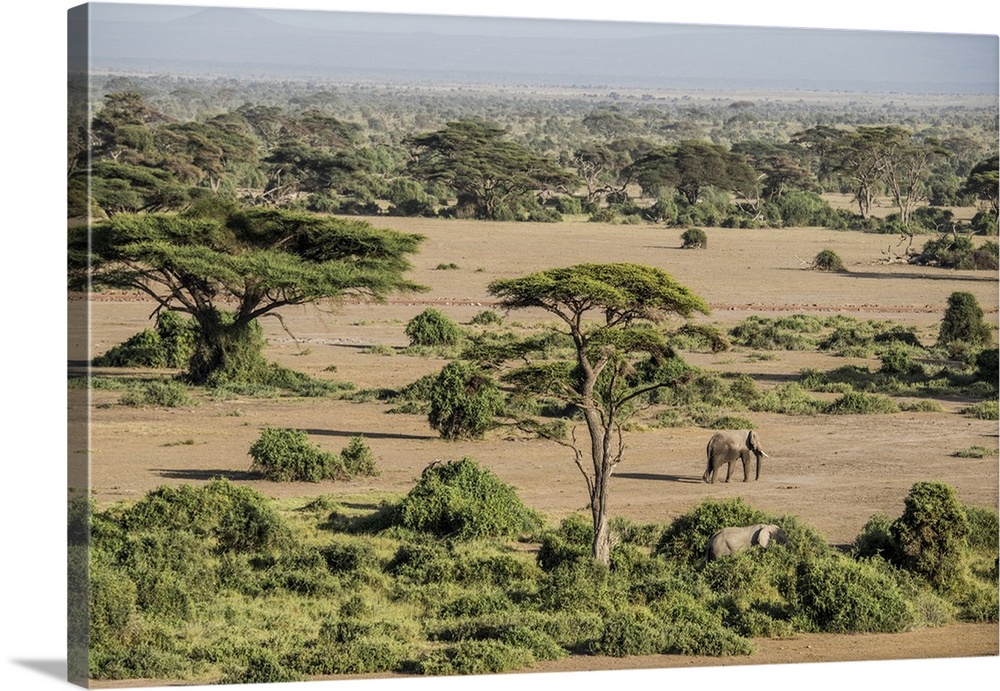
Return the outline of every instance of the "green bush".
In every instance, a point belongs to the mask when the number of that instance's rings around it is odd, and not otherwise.
[[[701,228],[691,228],[684,231],[681,236],[682,244],[682,248],[688,249],[701,248],[707,248],[708,241],[707,234]]]
[[[724,430],[732,430],[755,429],[756,425],[749,419],[737,416],[724,416],[715,419],[707,426],[711,429]]]
[[[703,602],[686,595],[680,595],[670,599],[655,603],[651,608],[654,614],[664,622],[662,654],[703,655],[719,657],[733,655],[750,655],[754,649],[754,644],[723,626],[721,614],[709,610]]]
[[[249,454],[252,458],[251,470],[262,474],[265,479],[284,482],[291,481],[319,482],[325,479],[338,478],[344,479],[346,475],[337,456],[309,443],[306,432],[296,429],[264,428],[256,442],[250,447]]]
[[[445,675],[494,674],[527,667],[536,661],[529,649],[511,645],[502,641],[490,640],[468,640],[445,648],[424,653],[417,659],[414,671],[421,674],[438,676]]]
[[[984,347],[992,345],[991,329],[985,322],[983,318],[983,311],[975,297],[971,293],[958,291],[951,294],[948,299],[948,305],[939,330],[938,341],[939,345],[948,346],[958,343],[973,347]]]
[[[502,482],[490,471],[479,466],[473,459],[467,457],[460,460],[433,464],[424,469],[420,479],[399,504],[398,513],[400,525],[409,529],[462,540],[478,538],[512,538],[536,530],[541,524],[540,517],[524,505],[511,486]]]
[[[967,270],[988,270],[995,271],[1000,264],[998,252],[999,248],[996,242],[988,241],[977,248],[970,237],[962,235],[944,235],[938,238],[927,241],[921,251],[915,258],[916,263],[947,268]]]
[[[350,438],[348,445],[340,453],[340,465],[345,473],[350,477],[363,476],[376,476],[380,474],[374,455],[370,448],[365,442],[363,436],[355,436]]]
[[[650,655],[660,652],[665,646],[665,639],[663,633],[663,623],[645,608],[637,608],[616,613],[606,620],[599,637],[590,643],[590,653],[597,655],[605,655],[615,657],[624,657],[638,655]]]
[[[545,531],[541,537],[539,550],[536,557],[539,565],[546,571],[551,571],[561,564],[574,562],[591,558],[594,531],[592,522],[574,514],[564,518],[558,529]]]
[[[1000,406],[997,399],[989,399],[973,405],[965,407],[960,412],[977,419],[990,420],[996,420],[1000,419]]]
[[[974,550],[981,550],[989,554],[996,555],[1000,549],[998,542],[998,531],[1000,527],[998,523],[998,513],[991,509],[965,504],[964,509],[969,525],[969,532],[966,539],[968,546]]]
[[[133,336],[123,343],[115,346],[102,355],[93,359],[93,366],[100,367],[185,368],[194,352],[194,346],[199,333],[197,323],[192,319],[183,317],[176,311],[161,311],[157,315],[154,329],[147,329]]]
[[[405,334],[409,337],[411,346],[446,346],[458,344],[464,335],[461,328],[453,321],[437,309],[429,308],[428,309],[414,317],[408,322],[405,328]]]
[[[825,409],[826,414],[891,414],[900,412],[899,406],[890,398],[884,395],[850,391],[842,395],[828,405]]]
[[[834,250],[826,248],[820,251],[815,257],[813,263],[813,268],[821,271],[842,272],[846,270],[842,260]]]
[[[195,405],[196,401],[190,394],[188,387],[176,380],[140,382],[128,390],[119,400],[119,404],[132,407],[154,406],[171,408]]]
[[[493,310],[483,310],[474,315],[470,321],[471,324],[480,325],[497,325],[502,324],[503,318]]]
[[[898,632],[907,630],[915,620],[915,613],[895,580],[886,572],[864,562],[858,562],[840,555],[833,555],[825,558],[803,561],[798,564],[795,587],[799,606],[820,631],[835,633]]]
[[[970,531],[970,527],[965,511],[957,499],[953,488],[941,482],[919,482],[914,484],[904,501],[905,508],[903,513],[892,525],[890,531],[899,551],[898,558],[902,567],[920,574],[938,590],[946,590],[962,578],[961,552]]]
[[[505,410],[505,401],[500,388],[486,370],[475,364],[456,361],[445,366],[437,377],[431,391],[428,419],[430,426],[447,439],[480,438],[493,426],[495,417]]]
[[[740,498],[725,500],[706,500],[696,506],[691,510],[675,519],[662,534],[654,552],[671,559],[693,562],[704,558],[708,539],[718,530],[724,527],[773,522],[772,517],[749,506]]]
[[[141,500],[125,511],[117,521],[126,531],[135,532],[155,530],[188,531],[195,535],[212,537],[215,541],[214,549],[219,552],[236,551],[257,551],[274,548],[286,544],[289,537],[288,528],[264,497],[252,489],[235,485],[227,480],[218,479],[200,487],[181,485],[176,487],[162,486],[151,491]]]

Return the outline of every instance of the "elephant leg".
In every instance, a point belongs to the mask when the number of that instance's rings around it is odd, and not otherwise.
[[[733,463],[729,462],[726,465],[726,471],[727,469],[726,475],[725,482],[729,484],[731,477],[732,464]]]
[[[749,480],[749,471],[750,459],[749,454],[744,454],[741,456],[743,465],[744,475],[743,481],[746,482]]]

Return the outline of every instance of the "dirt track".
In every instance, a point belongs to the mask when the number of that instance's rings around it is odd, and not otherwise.
[[[405,322],[433,303],[458,322],[466,322],[490,302],[485,288],[491,280],[584,261],[634,261],[660,266],[714,306],[706,321],[726,328],[752,314],[843,313],[867,319],[890,319],[914,328],[925,343],[933,343],[949,295],[955,291],[972,291],[996,327],[999,287],[996,274],[876,263],[889,240],[884,236],[824,230],[708,230],[708,250],[681,250],[678,230],[583,223],[541,224],[494,224],[418,219],[379,219],[376,223],[427,235],[410,277],[432,289],[416,299],[404,297],[380,305],[345,304],[335,308],[302,307],[283,311],[287,332],[274,320],[264,320],[270,359],[315,376],[350,381],[360,388],[400,386],[441,368],[442,360],[365,352],[368,345],[406,346]],[[221,475],[253,486],[268,496],[294,497],[324,494],[370,501],[375,492],[405,493],[430,461],[471,455],[516,487],[524,501],[555,519],[585,507],[585,487],[566,449],[541,441],[510,441],[498,435],[479,442],[446,442],[437,438],[422,416],[386,413],[387,405],[321,399],[204,401],[189,409],[135,409],[114,405],[120,393],[95,390],[92,400],[92,483],[99,502],[133,499],[163,483],[200,482]],[[973,445],[997,448],[997,422],[975,420],[958,412],[968,401],[942,397],[945,412],[865,416],[793,417],[751,413],[769,455],[758,483],[702,484],[706,429],[656,429],[628,433],[626,456],[612,485],[612,513],[641,521],[667,522],[708,497],[741,497],[761,510],[798,515],[836,544],[849,543],[873,514],[900,515],[907,491],[918,480],[940,480],[954,486],[962,502],[998,508],[998,458],[958,459],[953,453]],[[723,661],[740,663],[997,655],[997,626],[959,627],[880,637],[823,636],[763,642],[754,658]],[[250,477],[247,450],[265,425],[307,429],[313,442],[337,452],[352,435],[363,434],[376,455],[382,476],[348,483],[272,484]],[[751,375],[762,388],[793,379],[805,368],[829,370],[852,362],[877,367],[877,362],[806,352],[782,352],[767,360],[738,351],[716,354],[684,354],[691,364]],[[91,303],[93,353],[97,354],[148,326],[152,304],[135,295],[107,295]],[[807,270],[801,262],[827,246],[837,251],[850,271],[842,275]],[[648,666],[716,664],[698,657],[695,661],[651,659]],[[518,322],[551,321],[545,314],[510,314]],[[646,666],[645,658],[629,658],[626,667]],[[451,262],[459,269],[436,269]]]

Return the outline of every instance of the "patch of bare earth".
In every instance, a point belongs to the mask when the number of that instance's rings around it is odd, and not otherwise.
[[[680,250],[680,230],[585,223],[514,224],[412,219],[373,219],[375,223],[427,236],[410,277],[432,289],[418,296],[395,297],[384,304],[348,304],[299,307],[283,310],[285,329],[275,319],[265,320],[268,358],[314,376],[352,382],[359,388],[399,387],[444,366],[441,359],[367,353],[369,345],[406,346],[405,322],[432,304],[462,323],[491,304],[486,288],[492,280],[580,262],[639,262],[661,267],[712,305],[713,314],[698,319],[726,328],[751,315],[773,316],[795,312],[891,320],[914,328],[925,344],[933,343],[949,295],[956,290],[973,293],[996,328],[999,277],[993,272],[948,270],[878,262],[892,237],[816,229],[754,230],[708,229],[708,249]],[[386,404],[322,399],[262,399],[204,400],[190,409],[130,408],[117,405],[118,391],[94,391],[90,402],[92,486],[99,502],[136,499],[159,484],[200,483],[221,475],[273,497],[308,497],[323,494],[346,499],[405,493],[429,462],[472,456],[515,487],[525,502],[554,519],[585,509],[585,486],[566,449],[548,442],[507,439],[501,433],[477,442],[446,442],[438,438],[421,415],[388,414]],[[998,425],[958,413],[968,400],[938,398],[945,412],[803,417],[752,414],[768,454],[759,482],[743,482],[740,468],[731,483],[703,484],[704,447],[711,432],[699,428],[651,429],[626,433],[627,452],[612,484],[612,513],[643,522],[668,522],[707,498],[741,497],[757,508],[794,516],[817,528],[833,544],[848,544],[872,515],[899,516],[909,487],[921,480],[940,480],[953,486],[964,503],[998,508],[998,458],[958,458],[952,454],[969,446],[997,447]],[[666,656],[618,659],[579,657],[535,666],[538,671],[998,655],[997,625],[955,625],[892,635],[801,635],[793,640],[756,640],[757,652],[745,659]],[[352,435],[364,435],[377,458],[382,475],[348,482],[274,484],[251,476],[247,451],[264,425],[302,428],[321,447],[338,452]],[[748,373],[761,388],[795,379],[804,368],[828,370],[853,362],[877,368],[878,362],[834,357],[816,352],[780,352],[763,361],[742,350],[717,354],[684,354],[688,362],[716,370]],[[109,294],[91,300],[91,352],[98,354],[150,325],[153,304],[137,295]],[[836,250],[849,270],[844,274],[808,270],[808,261],[824,248]],[[545,313],[523,312],[507,317],[525,324],[553,321]],[[88,338],[82,329],[72,338]]]

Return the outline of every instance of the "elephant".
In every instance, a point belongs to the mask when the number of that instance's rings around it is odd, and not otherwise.
[[[731,470],[731,464],[738,459],[742,460],[744,472],[744,482],[748,481],[751,452],[757,459],[755,480],[759,480],[762,457],[769,457],[761,447],[759,438],[754,430],[735,432],[717,432],[709,441],[706,449],[707,459],[707,467],[702,479],[706,482],[715,482],[716,474],[722,465],[726,465],[726,483],[730,482]]]
[[[706,554],[707,561],[711,561],[754,546],[765,548],[772,540],[779,544],[787,544],[787,536],[779,526],[774,524],[755,524],[750,526],[738,527],[726,527],[713,534],[707,543]]]

